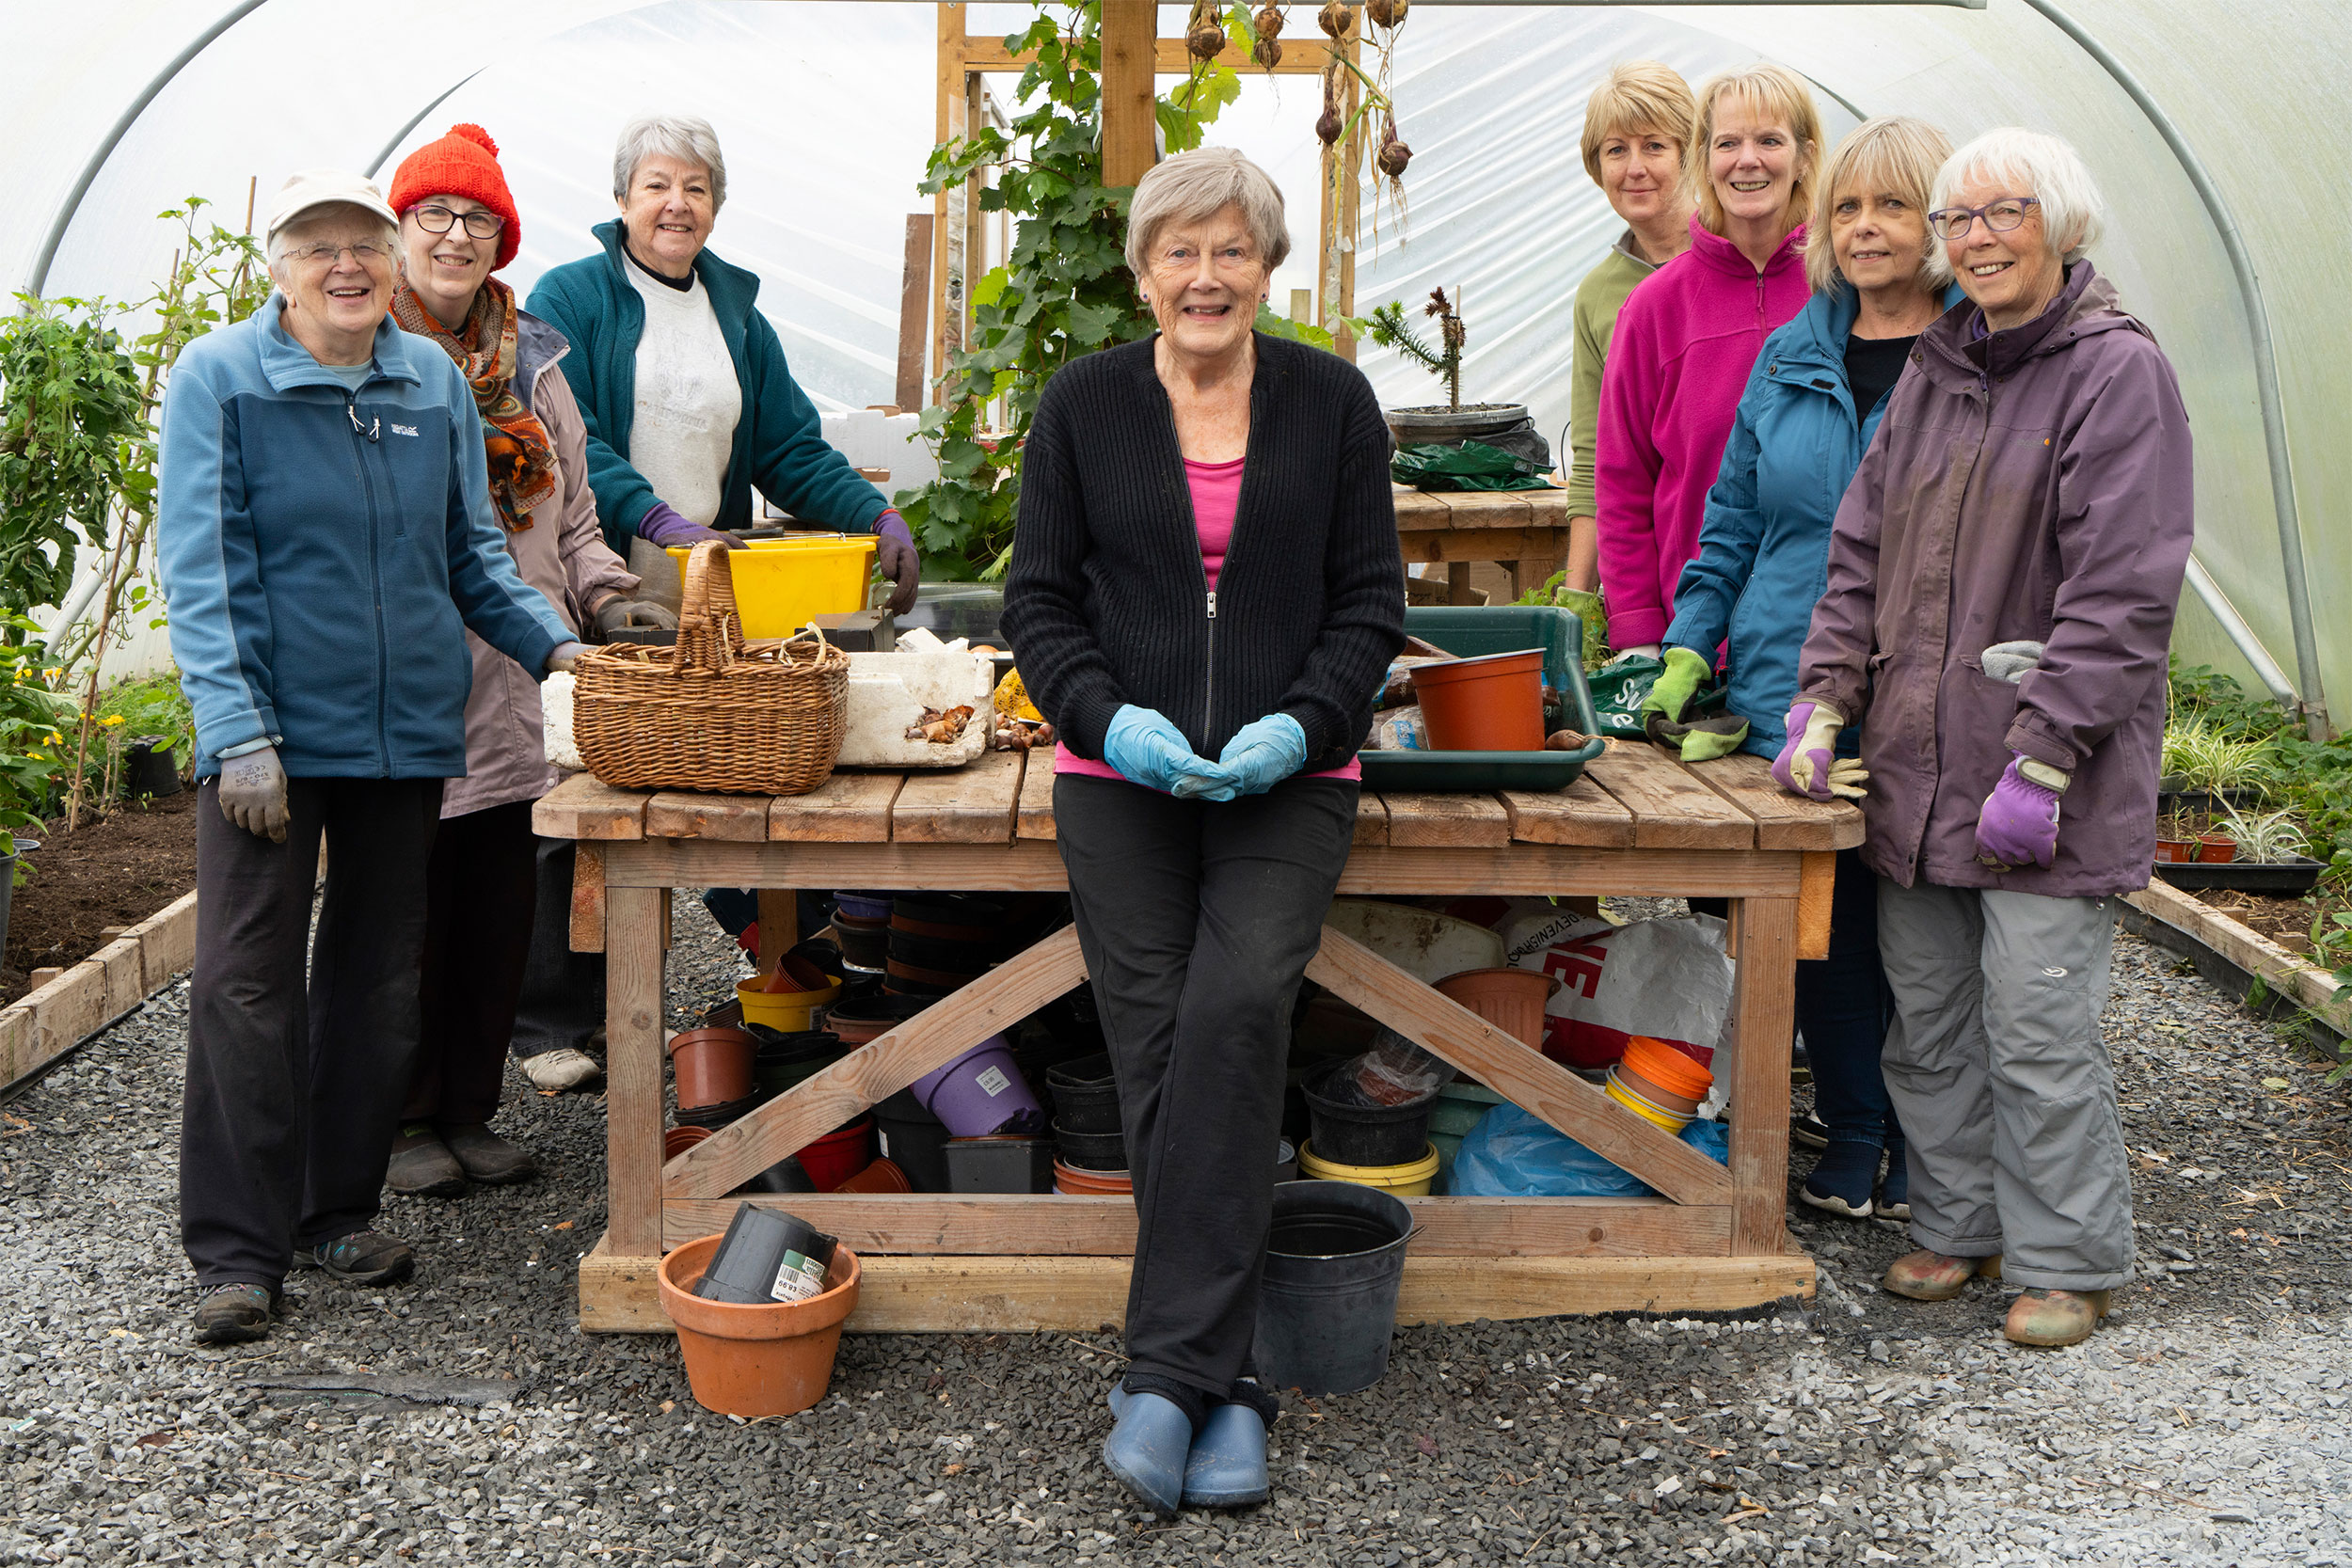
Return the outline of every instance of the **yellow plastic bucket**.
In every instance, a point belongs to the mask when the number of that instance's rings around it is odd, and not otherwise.
[[[765,982],[757,978],[738,983],[738,995],[745,1021],[786,1033],[801,1033],[814,1028],[813,1017],[817,1010],[838,1002],[842,990],[838,983],[818,990],[772,993],[757,989]]]
[[[730,550],[728,561],[735,597],[747,639],[787,639],[818,615],[847,613],[864,610],[877,542],[872,535],[811,534],[792,538],[747,541],[748,549]],[[668,552],[677,561],[682,581],[689,548],[672,546]]]
[[[1610,1097],[1669,1133],[1678,1135],[1693,1118],[1677,1115],[1654,1104],[1622,1084],[1613,1066],[1608,1071],[1604,1087]]]
[[[1324,1161],[1313,1153],[1311,1142],[1298,1149],[1299,1173],[1306,1179],[1339,1180],[1378,1189],[1398,1196],[1427,1196],[1439,1166],[1439,1155],[1434,1144],[1426,1145],[1423,1158],[1405,1164],[1375,1167],[1341,1164]]]

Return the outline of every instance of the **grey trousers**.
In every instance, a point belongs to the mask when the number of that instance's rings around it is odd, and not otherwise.
[[[1909,889],[1879,880],[1879,941],[1896,1011],[1881,1061],[1887,1090],[1908,1138],[1912,1239],[1951,1258],[2003,1256],[2004,1279],[2022,1285],[2078,1291],[2108,1289],[2128,1281],[2134,1254],[2130,1180],[2111,1066],[2099,1023],[2108,992],[2114,914],[2111,901],[1918,884]]]

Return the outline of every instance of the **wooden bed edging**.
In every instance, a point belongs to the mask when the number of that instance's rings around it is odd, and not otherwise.
[[[2122,895],[2125,903],[2147,925],[2161,927],[2218,962],[2225,973],[2204,976],[2224,989],[2245,992],[2247,987],[2233,983],[2237,974],[2263,985],[2280,1001],[2307,1011],[2339,1037],[2352,1032],[2352,1002],[2328,974],[2225,913],[2158,879],[2144,889]],[[2160,943],[2179,949],[2181,942]],[[2126,916],[2127,928],[2136,922]]]
[[[193,965],[197,932],[197,894],[192,890],[52,980],[0,1011],[0,1097],[134,1009]]]

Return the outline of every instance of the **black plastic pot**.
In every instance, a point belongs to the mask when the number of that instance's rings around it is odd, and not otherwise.
[[[825,1273],[834,1252],[835,1240],[783,1211],[744,1203],[739,1205],[692,1294],[704,1299],[743,1305],[767,1306],[807,1299],[822,1291]]]
[[[755,1092],[739,1100],[706,1106],[678,1108],[674,1118],[675,1126],[700,1126],[715,1131],[731,1124],[771,1097]]]
[[[886,927],[872,927],[851,924],[837,916],[831,927],[844,960],[870,970],[882,970],[888,956],[889,934]]]
[[[933,971],[975,977],[986,973],[996,955],[996,944],[966,942],[915,935],[893,928],[888,939],[888,957],[901,963]]]
[[[816,1186],[796,1156],[787,1156],[743,1184],[738,1191],[745,1193],[776,1194],[805,1194],[817,1192]]]
[[[1311,1148],[1320,1159],[1338,1165],[1382,1166],[1406,1164],[1422,1158],[1425,1152],[1430,1115],[1438,1097],[1435,1091],[1418,1101],[1400,1106],[1354,1105],[1330,1095],[1331,1080],[1328,1075],[1307,1084],[1303,1092],[1310,1111]]]
[[[1076,1133],[1118,1133],[1121,1128],[1119,1095],[1108,1053],[1101,1053],[1050,1068],[1046,1075],[1057,1127]]]
[[[876,1105],[873,1112],[882,1155],[904,1170],[913,1191],[935,1193],[950,1191],[950,1177],[945,1151],[949,1139],[945,1126],[922,1105],[911,1090],[903,1089]]]
[[[831,1031],[781,1032],[756,1023],[745,1026],[761,1042],[755,1059],[755,1081],[760,1093],[771,1097],[784,1092],[848,1053],[850,1048]]]
[[[1353,1393],[1374,1386],[1386,1371],[1411,1221],[1409,1208],[1391,1195],[1345,1181],[1298,1180],[1277,1185],[1261,1289],[1253,1359],[1262,1375],[1279,1388],[1296,1388],[1309,1395]]]
[[[1035,1137],[995,1135],[946,1140],[945,1152],[950,1190],[960,1194],[1034,1194],[1049,1192],[1053,1184],[1054,1145],[1050,1140]]]
[[[182,786],[171,741],[166,737],[150,736],[131,739],[123,753],[123,795],[130,800],[144,797],[163,798],[180,793]]]
[[[1074,1132],[1057,1121],[1054,1128],[1055,1139],[1063,1161],[1073,1167],[1094,1170],[1119,1171],[1130,1168],[1121,1134],[1115,1131],[1108,1132]]]

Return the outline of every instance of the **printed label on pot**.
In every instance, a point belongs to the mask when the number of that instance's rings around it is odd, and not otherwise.
[[[877,1143],[881,1158],[887,1159],[891,1158],[889,1140],[889,1134],[878,1129],[877,1133]]]
[[[784,1255],[770,1293],[773,1300],[789,1303],[808,1300],[820,1293],[824,1286],[825,1266],[798,1252],[787,1250]]]
[[[1009,1079],[1000,1068],[992,1066],[979,1074],[974,1082],[992,1098],[1001,1095],[1009,1087]]]

